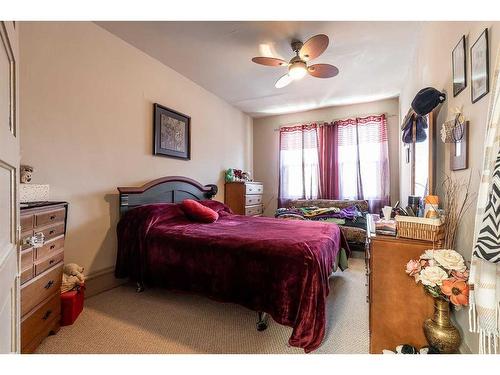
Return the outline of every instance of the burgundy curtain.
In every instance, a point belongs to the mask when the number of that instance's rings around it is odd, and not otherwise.
[[[335,121],[334,126],[338,128],[338,159],[339,195],[341,199],[368,199],[370,212],[378,213],[383,206],[390,204],[390,189],[387,124],[385,115]]]
[[[337,165],[338,163],[338,150],[337,143],[338,133],[338,127],[330,124],[324,124],[324,126],[318,128],[318,143],[319,165],[319,198],[326,199],[339,199],[339,178]]]

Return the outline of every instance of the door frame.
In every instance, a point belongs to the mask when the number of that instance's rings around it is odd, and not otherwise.
[[[19,249],[20,228],[19,197],[19,176],[20,154],[18,106],[19,101],[18,32],[15,21],[0,21],[0,53],[5,53],[9,66],[9,78],[6,82],[9,86],[7,100],[9,104],[8,114],[9,114],[8,124],[0,124],[0,172],[6,173],[10,185],[4,189],[4,193],[10,196],[4,200],[10,209],[8,222],[10,222],[10,230],[5,232],[0,239],[0,307],[1,320],[0,333],[5,338],[8,320],[10,314],[10,346],[7,339],[2,344],[2,352],[20,353],[20,281],[19,272],[20,268]]]

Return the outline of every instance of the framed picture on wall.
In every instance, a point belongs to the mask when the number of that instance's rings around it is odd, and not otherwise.
[[[461,93],[466,87],[467,83],[466,78],[466,57],[465,36],[462,37],[453,50],[452,55],[453,82],[453,93],[454,97]]]
[[[485,29],[483,32],[472,46],[470,51],[471,53],[471,98],[473,104],[486,95],[489,91],[489,60],[488,37],[488,29]]]
[[[181,159],[190,160],[190,124],[191,118],[188,116],[163,106],[155,102],[154,107],[154,117],[153,154]]]

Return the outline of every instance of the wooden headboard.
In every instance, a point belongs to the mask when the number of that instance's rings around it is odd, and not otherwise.
[[[157,179],[149,182],[139,187],[118,187],[119,195],[120,216],[128,210],[135,207],[147,204],[162,203],[178,203],[187,198],[199,200],[210,199],[217,194],[218,186],[211,184],[205,186],[196,181],[186,177],[178,176],[170,176]]]

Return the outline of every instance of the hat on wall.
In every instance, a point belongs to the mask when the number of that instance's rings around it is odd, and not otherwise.
[[[411,106],[416,113],[421,116],[425,116],[429,113],[441,103],[443,103],[446,99],[446,94],[443,92],[441,92],[432,87],[428,87],[419,91],[413,100]]]
[[[403,136],[402,134],[402,139],[403,143],[408,144],[413,143],[413,121],[415,121],[415,127],[416,131],[415,142],[417,143],[425,141],[427,139],[427,135],[425,129],[429,128],[425,118],[426,117],[415,115],[413,112],[409,117],[405,118],[405,122],[404,127],[402,130]]]

